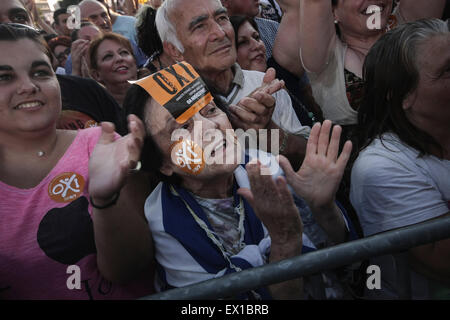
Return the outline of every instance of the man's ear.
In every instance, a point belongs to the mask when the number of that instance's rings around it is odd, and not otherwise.
[[[172,43],[164,42],[163,44],[164,52],[166,52],[175,62],[179,62],[184,61],[184,57],[183,55]]]

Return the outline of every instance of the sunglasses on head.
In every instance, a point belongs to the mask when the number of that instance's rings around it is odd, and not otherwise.
[[[40,30],[31,26],[25,24],[15,23],[0,23],[0,26],[2,26],[2,25],[18,29],[24,29],[29,30],[35,32],[39,34],[45,34],[45,32],[44,30]]]
[[[62,52],[57,55],[56,58],[59,61],[61,61],[68,57],[69,53],[70,55],[71,50],[70,49],[72,48],[68,48],[66,49]]]

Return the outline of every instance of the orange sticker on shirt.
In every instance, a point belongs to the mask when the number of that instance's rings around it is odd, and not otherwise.
[[[200,173],[204,169],[205,163],[203,155],[203,151],[199,145],[194,142],[190,140],[181,140],[174,143],[171,148],[171,157],[174,164],[180,168],[185,172],[189,174],[196,175]]]
[[[98,125],[98,123],[94,120],[89,120],[84,124],[84,128],[88,128],[97,127]]]
[[[72,110],[62,110],[59,118],[57,124],[57,129],[75,130],[87,128],[85,124],[92,123],[97,123],[93,118],[86,114],[78,111]]]
[[[85,183],[84,178],[80,175],[76,173],[70,172],[65,173],[61,174],[54,178],[49,185],[48,189],[48,193],[51,199],[56,202],[64,203],[73,201],[81,196],[83,192]]]
[[[161,106],[165,107],[180,124],[185,122],[213,100],[212,96],[201,78],[191,65],[185,62],[180,62],[142,79],[132,82],[140,86],[148,92]]]

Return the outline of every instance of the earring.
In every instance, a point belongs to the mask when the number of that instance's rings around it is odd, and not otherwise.
[[[338,24],[338,21],[336,20],[334,20],[334,24]]]

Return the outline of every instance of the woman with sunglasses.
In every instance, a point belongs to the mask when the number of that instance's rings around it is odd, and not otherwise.
[[[67,60],[70,53],[71,45],[71,41],[70,37],[64,36],[58,36],[48,41],[48,44],[51,51],[55,57],[57,61],[57,67],[64,68]]]
[[[138,175],[128,176],[127,172],[136,165],[144,129],[133,115],[129,119],[129,129],[131,133],[124,137],[115,134],[113,124],[103,122],[101,127],[77,131],[55,129],[61,110],[61,99],[60,86],[51,66],[51,54],[36,31],[25,25],[0,24],[0,247],[0,299],[134,299],[152,292],[151,275],[151,239],[149,231],[145,228],[143,208],[147,184]],[[142,271],[147,277],[133,283],[122,277],[124,263],[135,268],[136,277]],[[110,198],[111,188],[121,191]],[[127,285],[117,285],[111,281],[127,282]],[[132,261],[131,256],[139,256],[139,261]],[[141,234],[139,239],[134,239],[133,234]]]

